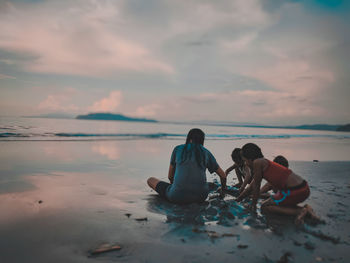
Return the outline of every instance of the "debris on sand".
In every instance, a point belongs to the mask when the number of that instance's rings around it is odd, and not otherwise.
[[[124,215],[128,217],[129,219],[132,214],[130,213],[125,213]]]
[[[292,257],[292,253],[290,252],[285,252],[277,262],[280,263],[287,263],[289,262],[289,258]]]
[[[304,247],[309,250],[314,250],[315,248],[315,246],[312,242],[308,241],[304,243]]]
[[[345,207],[348,207],[346,205],[340,202],[337,202],[338,205]]]
[[[41,200],[38,201],[39,205],[40,204],[44,202]]]
[[[293,244],[296,246],[301,246],[303,244],[299,242],[295,240],[294,240]]]
[[[136,221],[140,222],[144,221],[148,221],[148,218],[146,217],[142,218],[135,218]]]
[[[210,194],[208,198],[210,199],[208,200],[212,200],[215,199],[220,198],[220,194],[218,193],[213,193],[215,194]]]
[[[266,254],[263,255],[264,261],[266,263],[273,263],[274,261],[269,258]]]
[[[225,233],[221,235],[223,236],[221,237],[235,237],[239,235],[230,233]]]
[[[227,211],[223,211],[220,213],[220,217],[222,217],[227,218],[231,220],[235,219],[235,217],[231,212]]]
[[[217,207],[221,209],[229,207],[228,206],[228,205],[225,201],[216,199],[214,201],[213,199],[210,203],[211,207]]]
[[[331,236],[325,234],[320,231],[314,231],[310,229],[305,228],[304,231],[309,234],[315,237],[325,241],[329,241],[333,243],[334,244],[338,244],[340,243],[340,239],[339,237],[335,237]]]
[[[246,245],[240,244],[236,246],[240,249],[244,249],[248,248],[248,245]]]
[[[206,209],[206,214],[213,216],[215,216],[217,214],[217,210],[215,208],[211,207],[210,207]]]
[[[220,234],[215,231],[205,230],[201,230],[197,228],[193,228],[192,231],[195,233],[205,233],[207,234],[209,238],[213,238],[230,237],[234,237],[238,236],[237,234],[229,233]]]
[[[214,231],[209,231],[208,233],[208,237],[212,238],[212,239],[216,238],[220,238],[221,237],[220,234],[219,234]]]
[[[191,230],[195,233],[202,233],[206,232],[206,231],[198,229],[199,228],[194,228]]]
[[[103,253],[114,251],[119,250],[122,248],[118,245],[114,244],[105,243],[94,249],[89,252],[92,256],[101,254],[102,253]]]

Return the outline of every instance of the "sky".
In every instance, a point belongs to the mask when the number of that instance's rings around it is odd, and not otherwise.
[[[176,0],[16,0],[10,1],[0,0],[0,116],[38,115],[51,113],[84,114],[91,112],[106,112],[119,113],[131,116],[173,121],[197,121],[244,122],[264,124],[341,124],[350,123],[350,1],[334,0],[287,0],[283,1],[265,0]]]

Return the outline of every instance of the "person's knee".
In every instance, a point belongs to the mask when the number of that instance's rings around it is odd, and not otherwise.
[[[152,182],[154,181],[154,177],[151,177],[147,179],[147,184],[150,186],[152,186]]]
[[[155,188],[157,183],[158,179],[154,177],[151,177],[147,179],[147,181],[148,185],[152,188]]]

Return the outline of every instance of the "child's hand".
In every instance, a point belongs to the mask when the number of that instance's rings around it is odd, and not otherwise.
[[[225,191],[225,189],[220,189],[220,193],[219,191],[220,195],[220,198],[224,199],[226,194]]]
[[[225,189],[224,189],[221,187],[220,186],[217,190],[217,192],[220,194],[220,198],[224,199],[222,198],[224,198],[226,194],[225,193]]]
[[[251,204],[249,207],[250,212],[252,213],[256,213],[256,204]]]
[[[239,196],[234,200],[237,202],[241,202],[243,198],[242,197],[241,195]]]

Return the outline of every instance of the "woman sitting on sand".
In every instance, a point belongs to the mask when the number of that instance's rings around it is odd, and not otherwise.
[[[252,211],[256,211],[257,200],[259,196],[261,182],[263,178],[274,188],[278,190],[277,193],[262,203],[262,212],[269,212],[296,216],[296,223],[299,224],[303,222],[305,216],[308,215],[314,219],[319,220],[309,205],[302,207],[296,205],[306,200],[310,194],[309,186],[305,180],[291,170],[283,166],[264,158],[260,148],[255,144],[249,143],[242,146],[242,157],[243,159],[251,169],[253,176],[253,180],[250,187],[245,190],[238,198],[237,201],[240,201],[252,191],[253,195],[251,207]]]
[[[210,173],[216,172],[220,177],[222,189],[226,189],[226,176],[224,172],[220,167],[213,156],[210,151],[203,147],[204,139],[205,135],[203,131],[195,128],[190,130],[186,139],[186,143],[175,147],[172,153],[169,168],[168,176],[170,183],[158,180],[157,178],[152,177],[147,180],[148,185],[157,192],[162,197],[172,202],[180,204],[198,202],[202,202],[208,197],[209,189],[206,178],[206,169],[208,169]]]

